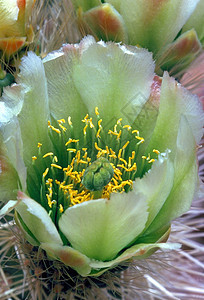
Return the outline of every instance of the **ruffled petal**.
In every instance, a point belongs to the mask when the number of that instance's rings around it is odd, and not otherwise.
[[[73,247],[90,258],[101,260],[109,260],[114,258],[120,250],[121,250],[140,234],[144,228],[148,217],[147,206],[144,196],[136,193],[132,191],[127,194],[112,194],[110,200],[104,199],[92,200],[72,207],[67,209],[59,220],[59,225],[60,229],[70,242]]]
[[[79,63],[81,52],[95,42],[95,41],[91,36],[82,40],[80,44],[72,45],[66,45],[60,50],[49,54],[43,61],[46,76],[47,80],[49,100],[49,105],[52,116],[57,120],[62,118],[67,119],[70,115],[74,124],[74,128],[73,128],[75,136],[78,136],[79,132],[78,128],[81,128],[81,121],[84,117],[88,111],[86,106],[76,88],[73,81],[73,64]]]
[[[94,115],[94,108],[98,106],[100,115],[106,122],[105,126],[113,124],[114,125],[116,120],[122,117],[125,122],[132,122],[132,110],[134,110],[134,119],[138,115],[144,105],[149,97],[152,82],[154,74],[154,63],[152,59],[152,55],[146,50],[135,47],[130,47],[120,46],[119,44],[98,42],[100,43],[92,43],[82,54],[80,62],[75,64],[73,71],[73,80],[81,97],[88,108],[90,115]],[[109,109],[111,105],[113,109]]]
[[[115,124],[115,119],[122,117],[125,121],[133,122],[132,117],[132,112],[134,109],[134,120],[149,97],[154,73],[154,65],[151,54],[146,50],[133,47],[126,47],[111,43],[106,44],[102,42],[96,43],[93,38],[89,36],[83,39],[79,45],[65,45],[61,50],[50,54],[44,60],[44,64],[48,85],[48,89],[50,104],[50,110],[55,119],[73,117],[74,127],[76,133],[78,124],[87,112],[93,116],[95,107],[99,108],[100,116],[106,120],[110,127],[112,123]],[[110,101],[114,109],[114,114],[110,109]]]

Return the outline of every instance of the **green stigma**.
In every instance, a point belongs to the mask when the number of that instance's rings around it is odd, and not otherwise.
[[[114,174],[114,170],[107,158],[101,157],[95,161],[86,169],[82,180],[82,184],[89,190],[92,191],[102,191],[105,186],[109,183]]]

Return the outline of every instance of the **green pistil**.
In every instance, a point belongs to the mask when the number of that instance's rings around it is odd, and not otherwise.
[[[82,181],[82,183],[85,187],[86,188],[91,191],[102,191],[105,186],[109,183],[112,178],[114,174],[114,170],[107,158],[101,157],[95,161],[88,167],[86,168]]]

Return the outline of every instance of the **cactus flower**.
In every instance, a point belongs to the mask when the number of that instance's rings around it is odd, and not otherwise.
[[[5,55],[9,56],[17,52],[21,48],[28,43],[32,41],[33,37],[32,27],[28,23],[34,1],[35,0],[1,0],[0,3],[0,49]]]
[[[142,48],[122,46],[114,43],[97,42],[90,36],[83,39],[80,44],[65,45],[58,51],[50,53],[42,60],[30,51],[23,59],[17,83],[10,87],[5,88],[0,104],[1,111],[0,124],[2,139],[1,160],[3,168],[1,173],[0,191],[5,201],[9,200],[0,211],[1,216],[15,208],[15,220],[29,242],[45,251],[50,259],[59,260],[83,276],[97,276],[127,260],[144,258],[158,249],[176,249],[178,244],[166,243],[170,232],[170,222],[188,210],[198,186],[196,147],[202,135],[203,113],[199,99],[185,89],[166,73],[160,78],[154,74],[155,65],[151,53]]]
[[[159,68],[170,71],[174,75],[184,70],[193,60],[202,48],[204,33],[204,25],[203,21],[204,15],[204,2],[201,0],[192,0],[188,1],[182,0],[163,0],[157,1],[129,0],[125,1],[117,0],[109,0],[105,1],[73,1],[74,7],[76,11],[78,22],[82,35],[87,34],[91,34],[96,38],[100,40],[122,42],[131,45],[138,45],[152,51],[157,62],[157,73],[160,75],[161,71]]]

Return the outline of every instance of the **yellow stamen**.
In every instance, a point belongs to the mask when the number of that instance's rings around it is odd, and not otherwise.
[[[32,160],[34,161],[38,159],[37,158],[36,156],[32,156]]]
[[[47,167],[43,174],[43,178],[45,178],[49,171],[49,167],[48,169]]]
[[[108,134],[112,134],[113,135],[118,136],[118,133],[111,130],[110,131],[109,129]]]
[[[123,149],[125,149],[127,147],[130,142],[128,140],[122,148]]]
[[[66,146],[71,143],[73,143],[71,142],[75,143],[79,142],[79,139],[75,140],[77,139],[69,139],[68,143],[67,141],[65,145]]]
[[[153,152],[157,154],[158,156],[160,153],[158,150],[154,149],[153,148]]]
[[[128,131],[131,130],[132,127],[129,125],[125,125],[123,126],[124,130],[126,127]]]
[[[59,124],[65,123],[65,119],[61,119],[57,121],[59,122],[57,123],[61,123]]]
[[[88,164],[88,162],[81,159],[80,158],[79,163],[85,164]]]
[[[55,168],[62,169],[62,167],[56,164],[52,163],[51,166]]]
[[[121,136],[122,132],[121,130],[120,130],[117,137],[117,140],[119,140]]]
[[[98,117],[99,115],[98,107],[95,107],[95,113]]]
[[[60,127],[65,133],[66,131],[68,129],[61,124],[59,124]]]
[[[92,118],[90,118],[89,121],[90,128],[94,128],[95,127],[92,121]]]
[[[153,163],[155,160],[156,159],[151,159],[147,162],[149,163]]]
[[[83,123],[87,123],[87,122],[89,115],[87,114],[82,121]]]
[[[49,207],[52,208],[52,204],[53,204],[49,195],[47,193],[46,195]]]
[[[98,146],[96,142],[95,141],[95,146],[96,150],[101,151],[103,150]]]
[[[71,120],[71,116],[69,116],[68,119],[68,123],[71,127],[72,123]]]
[[[102,125],[101,126],[102,120],[101,118],[98,122],[98,126],[101,127]]]
[[[126,166],[127,164],[127,163],[123,158],[119,158],[120,162],[121,160]]]
[[[54,155],[52,152],[50,152],[46,153],[43,157],[43,158],[47,158],[46,157]]]
[[[83,134],[86,135],[86,130],[88,126],[89,125],[85,125],[84,129],[83,130]]]
[[[150,154],[147,155],[149,156],[145,159],[148,161],[150,160]]]
[[[54,156],[53,160],[56,162],[58,162],[58,160],[57,156]]]
[[[42,145],[42,144],[38,142],[37,148],[38,147],[39,149]]]
[[[62,204],[60,204],[59,207],[60,214],[61,213],[64,211]]]
[[[74,152],[74,154],[77,150],[73,148],[68,148],[67,151]]]
[[[101,138],[100,134],[101,130],[101,128],[99,128],[96,135],[96,138]]]
[[[137,130],[133,130],[132,133],[132,134],[136,133],[139,137],[139,131]]]
[[[143,138],[139,136],[135,136],[135,138],[141,141],[142,144],[144,142],[144,138]]]
[[[46,180],[46,184],[48,185],[52,185],[53,179],[49,178]]]

